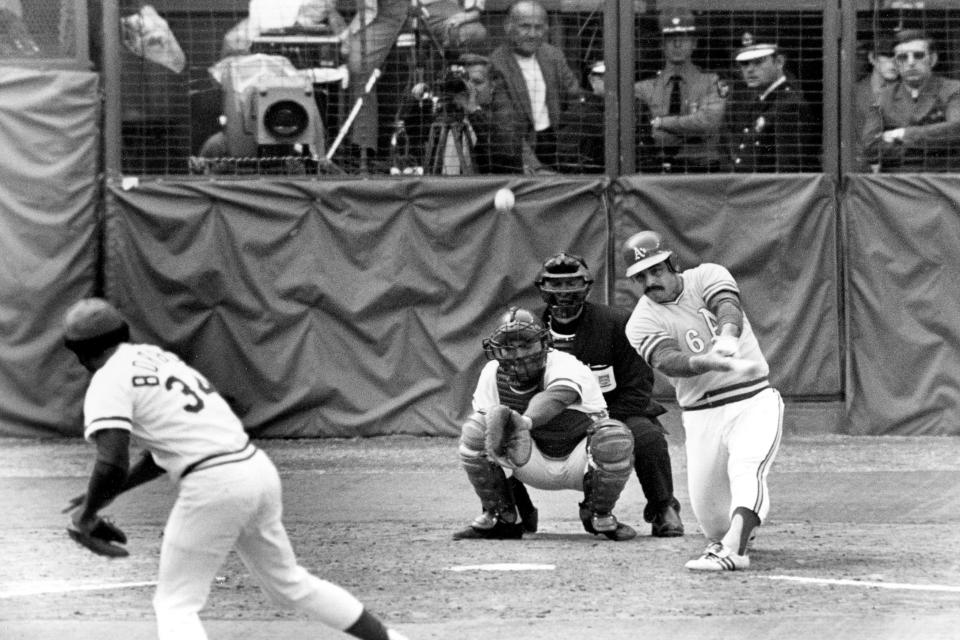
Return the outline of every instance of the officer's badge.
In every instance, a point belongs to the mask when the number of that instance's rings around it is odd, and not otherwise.
[[[725,99],[729,93],[730,89],[729,83],[725,80],[719,77],[716,82],[716,86],[717,92],[720,98]]]
[[[766,124],[765,119],[762,115],[756,119],[754,126],[754,131],[759,134],[764,128]]]

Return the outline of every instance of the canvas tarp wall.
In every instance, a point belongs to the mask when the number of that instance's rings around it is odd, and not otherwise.
[[[739,282],[745,309],[771,367],[771,381],[784,395],[799,399],[840,399],[842,391],[840,335],[841,319],[839,303],[835,184],[828,175],[758,176],[637,176],[618,179],[613,186],[617,287],[631,286],[621,278],[626,268],[619,250],[624,240],[640,228],[660,231],[678,254],[682,269],[708,261],[725,265]],[[657,394],[670,393],[670,389],[658,380]]]
[[[0,67],[0,216],[0,421],[0,435],[34,436],[78,433],[81,394],[86,383],[85,371],[62,346],[61,319],[69,301],[93,293],[97,275],[97,237],[99,114],[98,75],[87,72]]]
[[[249,431],[257,436],[362,436],[394,433],[456,435],[466,414],[483,355],[480,343],[509,304],[540,307],[533,281],[544,257],[564,248],[582,254],[597,273],[596,296],[605,301],[607,244],[610,235],[603,180],[394,180],[311,181],[151,182],[126,190],[113,185],[108,193],[106,279],[108,296],[131,318],[136,337],[168,346],[199,368],[233,402]],[[491,196],[500,186],[511,186],[518,201],[513,213],[499,214],[492,207]]]
[[[850,432],[868,434],[931,435],[960,435],[960,203],[960,181],[954,176],[941,175],[852,176],[846,182],[842,204],[848,277],[849,380],[846,401]]]

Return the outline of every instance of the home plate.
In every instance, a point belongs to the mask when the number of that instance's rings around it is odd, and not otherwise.
[[[518,563],[491,563],[489,564],[467,565],[451,566],[447,569],[455,572],[478,571],[550,571],[556,568],[554,564]]]

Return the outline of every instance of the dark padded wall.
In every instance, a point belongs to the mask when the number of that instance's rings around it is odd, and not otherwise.
[[[842,203],[848,270],[849,383],[846,401],[849,426],[852,433],[915,435],[960,435],[960,203],[960,178],[944,175],[853,176],[847,182]]]
[[[155,182],[110,190],[107,225],[109,239],[106,266],[108,294],[132,320],[139,338],[167,345],[201,369],[235,405],[249,430],[259,436],[363,436],[393,433],[452,435],[459,433],[483,359],[481,343],[508,304],[539,305],[533,281],[543,257],[565,248],[582,254],[597,271],[596,294],[605,299],[607,242],[610,232],[602,178],[577,181],[401,179],[396,180],[327,182]],[[518,200],[514,212],[501,214],[492,208],[492,194],[501,186],[511,186]]]
[[[93,73],[2,67],[0,71],[0,258],[0,435],[34,436],[78,433],[81,394],[86,382],[85,371],[63,347],[60,320],[71,300],[93,293],[97,276],[98,130],[99,100],[97,75]]]

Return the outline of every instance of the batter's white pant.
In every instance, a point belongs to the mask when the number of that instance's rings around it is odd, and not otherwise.
[[[298,564],[281,520],[282,512],[281,482],[275,466],[264,452],[259,451],[249,460],[195,470],[180,482],[178,496],[165,527],[160,556],[158,587],[153,601],[160,640],[207,640],[198,615],[206,603],[212,582],[230,550],[235,548],[243,562],[274,602],[281,606],[300,610],[339,630],[344,630],[356,622],[362,610],[362,604],[343,588],[314,576]]]
[[[780,394],[774,388],[768,388],[747,399],[713,408],[682,412],[682,421],[685,431],[685,446],[688,470],[688,489],[692,509],[701,529],[710,541],[719,541],[729,529],[734,509],[744,507],[756,512],[762,521],[766,519],[770,506],[767,476],[780,444],[782,434],[783,404]]]
[[[534,444],[532,448],[531,456],[527,463],[514,471],[513,476],[525,484],[543,490],[555,490],[566,489],[582,491],[584,476],[589,467],[589,460],[587,448],[587,438],[583,438],[566,458],[550,458],[543,455]]]

